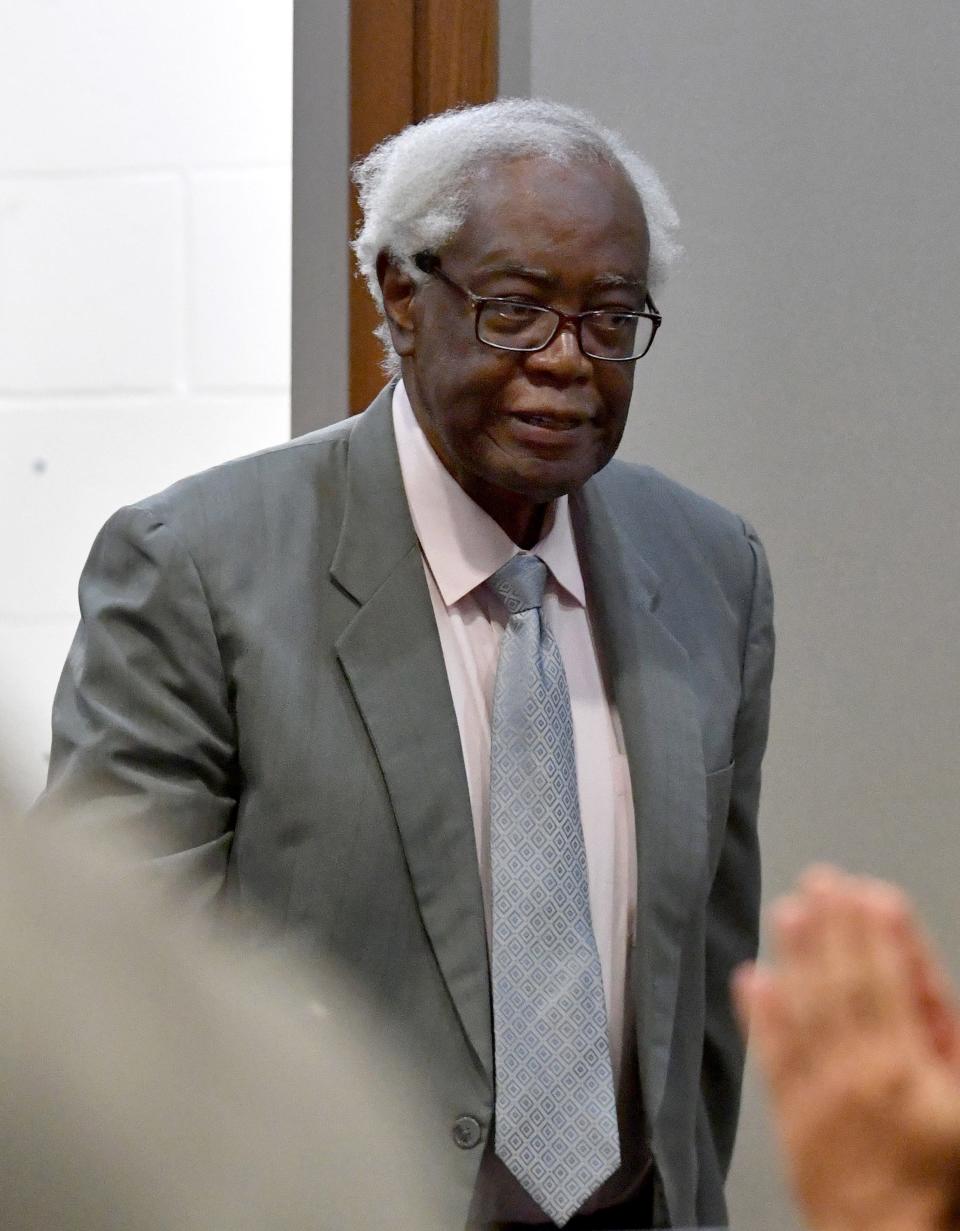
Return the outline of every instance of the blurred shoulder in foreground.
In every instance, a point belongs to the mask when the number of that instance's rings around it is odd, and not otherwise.
[[[64,827],[22,827],[0,801],[0,989],[0,1225],[7,1231],[240,1231],[368,1228],[383,1223],[418,1231],[451,1225],[444,1215],[445,1180],[431,1166],[418,1123],[418,1093],[371,1038],[344,988],[330,984],[321,1004],[293,962],[241,957],[223,941],[200,933],[195,915],[178,927],[175,901],[150,896],[106,852],[81,845]]]

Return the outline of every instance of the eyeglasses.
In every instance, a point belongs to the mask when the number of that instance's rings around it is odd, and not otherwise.
[[[475,334],[480,342],[497,349],[518,352],[536,352],[549,346],[566,323],[574,323],[578,344],[583,354],[591,358],[619,362],[636,361],[649,351],[662,319],[649,295],[645,297],[645,311],[629,312],[607,309],[591,310],[573,314],[562,313],[558,310],[512,299],[481,297],[455,282],[443,272],[439,257],[426,251],[414,255],[414,262],[423,273],[435,277],[468,299],[475,309]]]

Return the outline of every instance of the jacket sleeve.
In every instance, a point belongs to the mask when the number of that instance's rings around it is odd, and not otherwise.
[[[733,1011],[729,981],[736,965],[757,955],[761,882],[757,821],[762,761],[767,739],[774,651],[772,587],[765,552],[753,529],[745,527],[754,560],[754,578],[742,661],[741,694],[733,741],[734,766],[725,836],[707,905],[705,987],[706,1022],[701,1074],[701,1110],[697,1133],[710,1139],[699,1143],[701,1163],[700,1192],[719,1191],[730,1165],[738,1119],[745,1048]],[[706,1222],[719,1221],[716,1210],[697,1211]],[[715,1166],[717,1174],[709,1178],[703,1171]]]
[[[236,740],[221,654],[203,582],[189,551],[162,519],[144,507],[123,508],[108,521],[95,542],[79,583],[81,618],[54,701],[51,759],[47,790],[33,810],[38,820],[49,815],[132,841],[136,856],[150,857],[151,870],[185,885],[202,900],[212,898],[223,884],[233,825],[236,799]]]

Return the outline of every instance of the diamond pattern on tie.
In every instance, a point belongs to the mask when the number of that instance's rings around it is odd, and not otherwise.
[[[495,1151],[553,1221],[562,1226],[621,1162],[602,979],[590,914],[585,850],[580,819],[570,701],[560,652],[540,613],[547,572],[545,564],[535,555],[519,554],[489,579],[510,615],[501,645],[495,688],[491,740],[491,855],[493,890],[492,968],[496,1072]]]

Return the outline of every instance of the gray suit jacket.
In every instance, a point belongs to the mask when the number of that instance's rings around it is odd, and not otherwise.
[[[472,1139],[489,1136],[494,1104],[490,986],[474,835],[457,725],[420,555],[404,497],[386,390],[363,416],[185,480],[111,517],[92,549],[80,586],[82,620],[55,701],[49,800],[101,819],[110,811],[149,836],[159,868],[187,872],[198,893],[253,904],[281,934],[351,971],[395,1039],[414,1053],[436,1110],[437,1150],[449,1153],[452,1217],[465,1219],[482,1151]],[[658,1174],[658,1217],[664,1225],[725,1222],[722,1186],[735,1134],[743,1054],[726,993],[730,967],[755,952],[759,891],[756,819],[773,650],[770,584],[761,546],[744,522],[651,470],[614,461],[572,499],[573,520],[598,644],[624,729],[635,801],[638,860],[637,939],[633,974],[644,1116]]]

